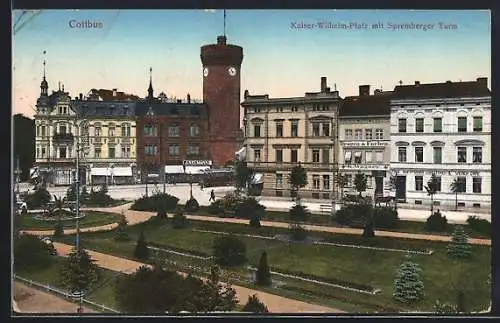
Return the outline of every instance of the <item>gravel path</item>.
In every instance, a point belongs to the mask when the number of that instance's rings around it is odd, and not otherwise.
[[[287,298],[272,294],[254,290],[240,286],[232,285],[232,287],[236,290],[237,296],[241,304],[245,304],[250,295],[257,294],[258,298],[266,304],[270,312],[277,313],[340,313],[344,312],[340,310],[304,302]],[[98,266],[112,270],[127,273],[131,273],[133,272],[142,265],[151,266],[146,264],[90,250],[88,250],[90,256],[95,260]],[[53,243],[61,256],[66,256],[74,246],[58,243]]]

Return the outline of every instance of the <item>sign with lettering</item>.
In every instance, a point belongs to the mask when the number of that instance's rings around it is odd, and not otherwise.
[[[425,171],[421,169],[398,169],[398,174],[401,175],[412,173],[422,175],[430,175],[434,174],[437,176],[449,175],[450,176],[479,176],[479,171],[456,171],[434,170],[425,170]]]
[[[210,160],[184,160],[183,163],[184,166],[210,166],[212,165],[212,161]]]
[[[389,165],[385,164],[360,164],[353,163],[349,164],[345,164],[342,165],[341,164],[342,168],[349,169],[367,169],[371,170],[373,169],[384,170],[389,168]]]
[[[388,145],[388,142],[380,141],[349,141],[347,142],[342,142],[342,145],[346,147],[377,147],[384,146]]]

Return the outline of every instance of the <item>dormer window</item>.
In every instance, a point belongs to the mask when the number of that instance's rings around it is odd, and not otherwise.
[[[147,114],[149,116],[154,116],[154,113],[152,107],[149,107]]]

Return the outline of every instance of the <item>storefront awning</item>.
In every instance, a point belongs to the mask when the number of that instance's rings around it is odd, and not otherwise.
[[[165,173],[168,174],[179,174],[184,173],[184,167],[181,165],[166,165],[165,168]]]
[[[185,171],[186,174],[202,174],[205,170],[210,169],[210,166],[186,166]]]
[[[125,177],[132,176],[132,168],[130,167],[113,167],[115,168],[111,168],[113,176],[119,177],[121,176]]]
[[[91,168],[91,176],[111,176],[111,173],[109,168]]]
[[[263,174],[259,173],[255,173],[251,179],[250,182],[252,184],[262,184],[263,182]]]

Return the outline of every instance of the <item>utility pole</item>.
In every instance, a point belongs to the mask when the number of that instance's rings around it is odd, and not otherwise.
[[[20,176],[22,172],[21,173],[19,162],[19,156],[17,156],[16,161],[16,168],[14,172],[15,176],[16,184],[15,192],[16,194],[16,202],[17,200],[17,196],[19,195],[20,191],[19,185],[20,181]]]
[[[76,190],[76,239],[75,244],[77,256],[81,258],[80,249],[80,240],[79,219],[79,215],[80,201],[79,197],[80,193],[80,173],[79,168],[80,150],[81,152],[80,144],[80,140],[78,122],[77,120],[76,125],[77,130],[75,131],[76,139],[76,174],[75,178]],[[79,300],[79,304],[78,313],[83,313],[83,309],[82,305],[83,301],[83,291],[79,291],[78,294]]]

